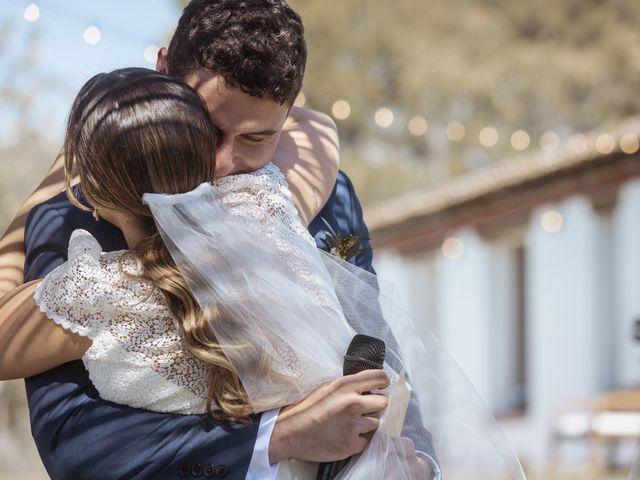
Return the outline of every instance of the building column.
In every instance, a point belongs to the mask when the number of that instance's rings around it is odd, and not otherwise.
[[[541,450],[530,453],[542,460],[550,422],[555,411],[569,399],[580,399],[594,395],[602,389],[600,371],[607,368],[609,345],[604,345],[600,332],[599,251],[601,230],[598,219],[589,198],[578,196],[553,206],[541,207],[532,214],[526,241],[526,309],[528,336],[528,386],[529,414],[540,440],[530,443],[540,445]],[[547,229],[552,230],[559,225],[543,215],[552,208],[562,215],[562,228],[553,234],[543,228],[545,217]]]
[[[491,409],[495,403],[494,398],[495,392],[493,378],[495,374],[492,363],[492,350],[495,343],[495,336],[501,334],[493,328],[492,322],[491,259],[491,249],[474,230],[462,230],[454,236],[464,244],[464,251],[461,257],[456,259],[449,259],[440,254],[436,262],[439,282],[438,289],[438,327],[440,338],[444,346],[453,357],[473,384],[484,401]]]
[[[613,221],[614,237],[614,269],[615,273],[614,296],[616,306],[615,317],[612,322],[614,341],[614,386],[619,387],[640,387],[640,341],[634,341],[632,337],[635,322],[640,321],[640,180],[636,179],[622,186],[619,193],[617,207],[614,213]]]

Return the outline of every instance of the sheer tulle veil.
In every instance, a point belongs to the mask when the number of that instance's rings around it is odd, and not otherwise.
[[[492,416],[464,374],[432,334],[418,335],[409,315],[380,293],[377,277],[318,249],[297,219],[293,222],[282,212],[292,207],[289,198],[277,199],[281,193],[274,189],[272,199],[265,202],[265,194],[254,192],[249,184],[240,196],[235,190],[204,183],[192,192],[175,195],[145,194],[144,200],[149,205],[160,233],[203,311],[223,309],[226,314],[211,326],[226,355],[238,373],[256,412],[286,405],[300,400],[319,385],[340,376],[345,352],[353,336],[360,333],[380,338],[386,342],[385,368],[391,380],[390,406],[382,418],[381,426],[364,453],[352,460],[339,477],[344,479],[415,478],[408,458],[407,443],[397,440],[400,435],[412,438],[415,448],[436,457],[445,479],[524,479],[522,468]]]

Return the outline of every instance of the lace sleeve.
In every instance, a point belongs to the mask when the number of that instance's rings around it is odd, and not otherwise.
[[[91,338],[95,316],[95,305],[101,302],[102,291],[108,280],[101,271],[99,261],[101,252],[101,248],[96,239],[84,230],[75,230],[72,234],[68,250],[68,261],[61,265],[46,276],[35,292],[35,301],[42,312],[53,321],[65,329],[82,336]]]
[[[75,230],[70,240],[68,261],[47,275],[35,293],[36,304],[47,317],[65,329],[91,339],[93,344],[85,353],[82,359],[93,383],[102,398],[118,403],[158,411],[181,413],[201,413],[205,412],[207,366],[190,354],[185,348],[161,292],[148,283],[134,277],[142,272],[141,266],[134,257],[123,256],[126,251],[102,253],[98,241],[86,231]]]

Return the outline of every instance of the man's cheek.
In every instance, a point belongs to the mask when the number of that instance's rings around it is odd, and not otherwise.
[[[273,160],[276,150],[276,145],[261,145],[253,148],[251,152],[248,153],[248,157],[244,158],[246,162],[251,165],[253,170],[257,170]]]

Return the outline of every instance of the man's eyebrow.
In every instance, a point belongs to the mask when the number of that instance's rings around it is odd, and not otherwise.
[[[277,134],[277,130],[262,130],[264,131],[255,132],[251,132],[240,135],[242,136],[269,136]]]

